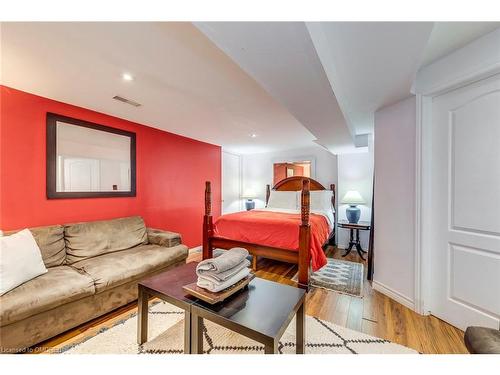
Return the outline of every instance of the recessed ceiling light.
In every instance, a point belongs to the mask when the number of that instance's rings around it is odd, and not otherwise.
[[[252,138],[256,138],[257,136],[257,134],[253,133],[249,136]]]
[[[134,79],[132,75],[128,73],[123,73],[122,75],[122,79],[126,81],[133,81],[133,79]]]

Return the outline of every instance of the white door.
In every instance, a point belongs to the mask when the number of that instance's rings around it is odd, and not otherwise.
[[[80,192],[99,191],[100,181],[100,167],[99,160],[84,158],[76,158],[68,157],[63,159],[64,163],[64,176],[63,191],[68,192]]]
[[[432,151],[431,201],[433,209],[431,243],[429,259],[432,279],[429,308],[432,314],[462,329],[474,324],[499,329],[500,313],[500,75],[492,77],[434,98],[432,105],[431,147]]]
[[[231,153],[223,152],[222,157],[223,168],[222,169],[222,213],[224,214],[241,211],[242,202],[241,199],[241,173],[240,156]]]

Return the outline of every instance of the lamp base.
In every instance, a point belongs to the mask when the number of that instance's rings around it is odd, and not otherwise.
[[[354,224],[358,223],[358,222],[360,218],[360,214],[361,210],[356,206],[354,205],[350,205],[350,206],[346,208],[346,216],[349,223]]]
[[[249,199],[245,201],[245,206],[247,211],[251,210],[255,208],[255,202],[253,200]]]

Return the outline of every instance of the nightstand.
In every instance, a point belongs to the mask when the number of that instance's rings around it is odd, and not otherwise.
[[[371,230],[371,222],[361,221],[355,224],[344,220],[338,222],[338,228],[343,228],[350,229],[350,240],[348,248],[342,256],[343,257],[347,256],[351,251],[353,247],[355,247],[360,257],[365,260],[363,254],[368,252],[363,250],[360,244],[360,240],[359,233],[360,230]]]

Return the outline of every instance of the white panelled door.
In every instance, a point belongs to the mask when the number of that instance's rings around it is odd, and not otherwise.
[[[499,329],[500,313],[500,76],[498,75],[434,98],[432,105],[432,127],[430,131],[432,146],[431,200],[433,209],[432,218],[432,243],[429,260],[431,267],[431,288],[429,308],[432,314],[462,329],[474,324]]]
[[[222,157],[223,168],[222,169],[222,213],[224,214],[241,211],[241,169],[240,156],[231,153],[223,152]]]
[[[64,157],[63,159],[64,173],[61,186],[59,191],[72,192],[77,192],[100,191],[100,163],[98,159],[82,158]]]

